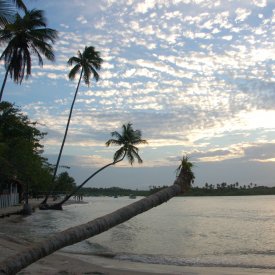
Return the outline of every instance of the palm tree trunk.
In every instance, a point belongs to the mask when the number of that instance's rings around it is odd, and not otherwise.
[[[5,87],[7,78],[9,71],[9,66],[6,71],[5,75],[1,89],[0,96],[0,103],[2,100],[3,92]]]
[[[59,164],[63,150],[63,149],[66,139],[69,127],[72,114],[73,109],[78,91],[82,77],[83,72],[83,68],[82,68],[80,76],[76,90],[73,101],[71,105],[70,111],[67,123],[65,132],[62,143],[59,153],[57,161],[53,175],[52,180],[52,184],[53,186],[51,191],[47,193],[45,198],[43,202],[41,203],[42,205],[47,203],[48,198],[50,194],[54,191],[55,185],[54,183],[59,165]]]
[[[52,205],[49,205],[49,209],[58,210],[62,210],[62,205],[68,200],[75,194],[91,179],[100,172],[106,168],[112,165],[114,165],[122,161],[125,157],[125,153],[124,156],[119,160],[108,164],[99,169],[95,172],[89,177],[81,184],[74,189],[69,195],[65,196],[65,197],[62,201]]]
[[[129,220],[137,215],[149,210],[154,207],[160,205],[175,196],[178,195],[189,188],[191,184],[191,180],[189,176],[182,171],[173,185],[156,193],[106,215],[84,224],[70,228],[64,231],[55,234],[49,237],[48,239],[35,244],[28,248],[13,256],[8,258],[0,263],[0,274],[14,274],[31,264],[44,257],[49,255],[58,250],[66,246],[72,245],[76,243],[92,237],[106,231],[111,228],[124,222]]]

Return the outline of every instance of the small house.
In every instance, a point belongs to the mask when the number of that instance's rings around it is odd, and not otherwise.
[[[17,204],[20,202],[22,198],[23,188],[22,184],[19,180],[15,179],[12,179],[4,183],[3,182],[0,186],[0,208],[4,208],[12,206]]]

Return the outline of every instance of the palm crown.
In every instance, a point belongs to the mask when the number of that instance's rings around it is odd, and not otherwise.
[[[49,61],[54,61],[54,55],[52,47],[49,42],[54,43],[57,38],[57,31],[46,27],[46,20],[43,11],[34,9],[29,12],[28,10],[22,18],[18,12],[15,16],[13,23],[7,23],[4,28],[0,30],[0,40],[1,44],[8,43],[0,58],[0,59],[5,61],[5,65],[7,70],[16,83],[21,83],[24,77],[26,69],[26,78],[31,74],[31,68],[32,62],[31,53],[34,53],[38,59],[39,65],[43,66],[43,60],[41,54],[45,56]]]
[[[68,64],[71,65],[75,64],[75,65],[72,69],[69,74],[69,79],[73,80],[78,72],[81,70],[81,76],[83,72],[83,77],[85,84],[89,85],[90,83],[90,78],[92,74],[94,78],[97,82],[99,79],[99,75],[97,71],[101,70],[101,65],[103,61],[103,60],[100,56],[100,52],[96,51],[94,47],[92,46],[88,46],[90,47],[85,47],[84,51],[82,54],[79,50],[77,56],[72,57],[68,60]]]
[[[139,164],[143,162],[141,158],[138,153],[139,149],[135,146],[141,144],[147,144],[147,141],[142,139],[142,134],[140,130],[134,130],[131,123],[126,124],[128,125],[123,125],[122,128],[122,132],[121,134],[116,131],[112,132],[110,136],[116,137],[116,139],[111,139],[106,142],[106,146],[115,145],[122,146],[120,149],[115,152],[114,157],[114,162],[116,162],[125,159],[125,155],[132,166],[136,158]]]
[[[185,174],[189,177],[191,182],[193,182],[195,178],[195,176],[192,170],[193,166],[194,166],[192,162],[189,161],[189,157],[187,156],[183,156],[181,160],[181,162],[177,169],[176,168],[177,176],[178,176],[183,172]]]

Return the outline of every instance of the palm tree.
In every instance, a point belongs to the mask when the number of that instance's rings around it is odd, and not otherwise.
[[[115,145],[122,146],[115,153],[113,157],[113,162],[106,165],[99,169],[90,176],[81,184],[75,188],[75,190],[65,197],[62,201],[51,206],[48,207],[51,209],[62,210],[62,205],[70,198],[74,195],[91,179],[96,175],[103,170],[108,167],[116,164],[124,160],[126,156],[132,166],[136,158],[139,164],[143,162],[138,152],[140,150],[135,146],[142,144],[147,144],[147,141],[141,138],[142,134],[140,130],[134,130],[131,123],[126,124],[128,125],[123,125],[121,134],[116,131],[112,132],[111,136],[117,139],[110,139],[105,143],[108,148],[111,145]]]
[[[189,189],[194,178],[194,175],[191,169],[192,164],[188,162],[185,156],[182,161],[178,175],[173,185],[149,196],[113,212],[82,225],[76,226],[55,234],[49,237],[44,241],[37,243],[13,256],[8,258],[0,263],[0,273],[7,274],[14,274],[19,271],[38,260],[53,253],[54,252],[66,246],[68,246],[92,237],[108,230],[113,227],[122,223],[142,213],[167,201],[173,197],[185,192]]]
[[[0,94],[0,101],[1,103],[4,88],[5,86],[8,74],[9,74],[16,84],[21,84],[26,72],[26,79],[31,75],[32,59],[31,54],[33,53],[37,56],[39,65],[43,67],[43,60],[41,54],[45,56],[47,60],[54,61],[55,57],[50,43],[54,43],[57,38],[57,31],[46,27],[46,19],[42,10],[34,10],[27,11],[23,17],[18,13],[16,14],[13,22],[5,24],[4,28],[0,30],[0,42],[2,45],[7,43],[7,46],[0,57],[0,60],[4,60],[5,64],[6,72]]]
[[[70,71],[68,76],[70,80],[73,80],[80,71],[80,75],[71,107],[63,139],[55,167],[52,180],[53,185],[57,172],[63,149],[66,139],[72,114],[73,109],[78,91],[82,77],[83,76],[84,81],[89,87],[91,75],[93,75],[93,78],[97,81],[99,80],[99,76],[98,72],[101,68],[101,65],[103,61],[100,56],[100,52],[94,50],[96,49],[91,46],[85,48],[82,54],[79,50],[76,58],[75,56],[70,58],[67,63],[70,65],[76,64]],[[41,208],[43,209],[47,202],[48,198],[50,194],[48,194],[47,194],[44,200],[41,204]],[[54,191],[54,185],[53,188],[50,193]]]
[[[12,2],[14,3],[17,8],[21,9],[25,12],[28,10],[22,0],[1,0],[0,3],[0,26],[3,26],[9,22],[11,22],[15,14],[15,10],[13,4],[12,6]]]

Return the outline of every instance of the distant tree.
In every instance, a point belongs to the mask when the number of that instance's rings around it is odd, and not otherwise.
[[[74,178],[70,176],[68,172],[61,172],[56,178],[56,185],[57,187],[55,191],[58,192],[71,192],[76,186],[76,184]]]
[[[139,154],[139,150],[136,146],[142,144],[147,144],[146,140],[142,139],[142,134],[140,130],[134,130],[131,123],[126,124],[122,126],[122,133],[115,131],[111,133],[111,136],[116,138],[114,139],[110,139],[106,142],[106,146],[114,145],[121,146],[115,153],[113,158],[113,162],[109,163],[98,170],[89,177],[81,184],[78,186],[68,195],[60,202],[50,207],[44,205],[39,208],[44,209],[52,208],[51,209],[61,210],[64,203],[71,197],[75,194],[91,179],[97,174],[106,168],[114,165],[124,160],[126,156],[131,166],[134,162],[136,158],[139,164],[143,162]]]
[[[221,188],[224,189],[226,188],[227,184],[228,183],[224,182],[222,183],[221,184]]]
[[[99,80],[99,76],[98,72],[101,68],[101,65],[103,61],[101,57],[99,52],[95,50],[95,48],[91,46],[85,48],[83,54],[78,50],[78,55],[71,57],[68,61],[68,65],[75,65],[71,70],[68,75],[70,80],[75,79],[76,75],[80,72],[79,80],[76,89],[73,100],[71,106],[65,131],[61,146],[59,152],[53,175],[52,183],[54,182],[57,172],[65,143],[70,123],[72,114],[80,83],[83,77],[85,84],[89,86],[91,75],[97,81]],[[49,195],[48,193],[42,203],[46,205]],[[52,191],[55,189],[56,185],[53,183]],[[46,207],[41,207],[44,208]]]
[[[207,182],[205,183],[205,187],[207,190],[209,186]]]
[[[26,11],[23,17],[18,13],[15,16],[15,18],[12,23],[6,23],[3,29],[0,29],[0,42],[2,46],[7,45],[0,57],[0,60],[4,60],[6,72],[0,93],[0,103],[1,101],[8,74],[13,79],[15,83],[20,84],[24,78],[26,70],[26,79],[31,75],[32,59],[31,55],[35,54],[38,59],[39,65],[43,66],[43,60],[41,54],[45,56],[49,61],[54,61],[54,55],[52,47],[50,43],[54,43],[57,38],[57,31],[46,27],[46,19],[42,10],[36,10],[34,9],[30,11]]]

